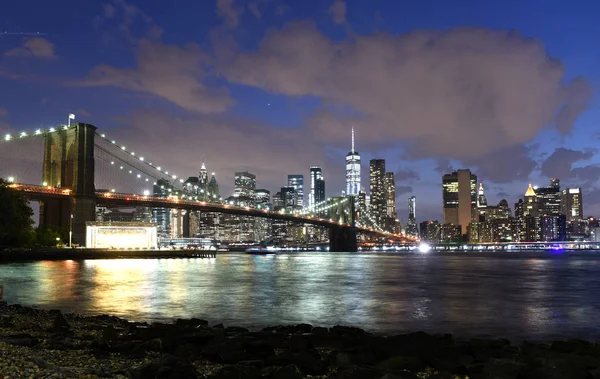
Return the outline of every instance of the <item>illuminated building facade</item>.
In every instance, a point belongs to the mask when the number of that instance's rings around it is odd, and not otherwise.
[[[346,159],[346,189],[345,196],[354,196],[359,194],[361,187],[361,158],[359,153],[355,149],[354,128],[352,128],[352,138],[351,151],[347,154]]]
[[[245,197],[253,199],[255,193],[256,187],[256,177],[254,174],[247,172],[235,172],[234,192],[233,197]]]
[[[271,219],[260,217],[254,217],[254,240],[259,241],[263,241],[271,237],[272,229],[271,227],[272,225]],[[255,204],[256,208],[261,209],[265,209],[272,210],[270,191],[263,189],[257,189],[255,193]]]
[[[582,193],[581,188],[570,188],[562,190],[561,195],[561,214],[564,214],[569,222],[583,219],[583,204]]]
[[[394,233],[400,233],[400,227],[397,214],[396,201],[396,188],[394,174],[393,172],[386,172],[384,176],[385,202],[386,205],[385,208],[384,229],[389,232]]]
[[[431,242],[441,242],[441,224],[437,221],[424,221],[420,223],[420,237],[422,241]]]
[[[446,175],[442,176],[443,198],[443,208],[444,224],[451,224],[460,226],[463,235],[467,232],[468,225],[473,220],[477,203],[477,176],[471,173],[469,169],[462,169]]]
[[[566,241],[566,215],[544,215],[540,217],[540,236],[542,241],[550,242],[551,241]]]
[[[409,212],[406,227],[406,236],[419,237],[419,231],[417,230],[416,215],[416,196],[411,196],[408,200],[408,208]]]
[[[288,175],[288,182],[287,186],[294,188],[297,197],[296,202],[296,208],[304,208],[304,175]]]
[[[321,167],[317,166],[310,166],[310,184],[309,203],[309,207],[314,207],[315,205],[325,201],[325,183]]]
[[[167,208],[152,208],[152,220],[157,226],[157,232],[158,238],[171,238],[171,209]],[[158,197],[165,198],[169,196],[172,190],[169,182],[163,179],[159,179],[153,187],[153,196]]]
[[[369,178],[370,180],[370,210],[375,222],[379,225],[384,225],[384,221],[386,216],[386,199],[385,176],[385,159],[371,159],[370,164]]]
[[[561,198],[560,183],[559,179],[551,178],[549,187],[538,187],[534,188],[536,194],[536,198],[538,205],[538,214],[540,217],[546,215],[557,215],[561,214],[562,209],[561,204]]]
[[[113,248],[120,249],[153,249],[158,246],[157,229],[156,224],[129,222],[88,222],[86,225],[86,247],[90,248],[109,249]]]

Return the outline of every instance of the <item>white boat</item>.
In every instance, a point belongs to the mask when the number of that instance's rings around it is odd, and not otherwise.
[[[256,254],[260,255],[267,254],[275,254],[277,250],[278,249],[274,246],[254,246],[246,249],[245,252],[249,254]]]

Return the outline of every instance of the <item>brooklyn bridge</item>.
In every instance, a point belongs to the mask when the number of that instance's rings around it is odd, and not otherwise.
[[[400,242],[411,241],[401,235],[387,232],[377,223],[367,207],[358,204],[355,197],[335,197],[307,208],[292,211],[263,209],[211,201],[194,196],[183,184],[185,180],[154,163],[150,159],[109,139],[94,126],[86,123],[74,123],[15,135],[8,134],[2,139],[0,153],[0,175],[10,179],[11,187],[23,193],[31,201],[39,202],[39,225],[71,231],[73,243],[83,244],[86,237],[86,223],[96,220],[96,207],[142,207],[175,209],[190,212],[212,212],[287,221],[299,224],[323,227],[328,230],[330,251],[357,251],[357,236],[362,235]],[[140,182],[154,186],[166,183],[170,191],[168,196],[159,196],[147,190],[125,191],[128,182]],[[36,166],[41,168],[41,178],[36,182],[33,172]],[[27,164],[19,164],[22,159]]]

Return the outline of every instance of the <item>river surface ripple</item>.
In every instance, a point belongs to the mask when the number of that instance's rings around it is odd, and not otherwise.
[[[600,339],[600,252],[509,253],[505,252],[454,253],[336,253],[308,252],[263,256],[240,254],[222,254],[214,259],[146,259],[26,262],[0,265],[0,284],[4,286],[4,301],[85,314],[110,314],[134,320],[159,321],[193,317],[253,328],[282,324],[308,323],[321,326],[354,325],[374,333],[383,334],[421,330],[438,333],[452,333],[463,337],[478,336],[544,340],[562,338]]]

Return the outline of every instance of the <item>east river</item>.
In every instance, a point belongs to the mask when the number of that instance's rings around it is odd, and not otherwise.
[[[600,251],[563,253],[402,253],[398,254],[305,252],[266,256],[239,254],[222,254],[213,259],[146,259],[124,260],[50,261],[6,264],[0,265],[0,285],[4,285],[4,301],[86,314],[111,314],[134,320],[157,321],[196,317],[219,323],[257,328],[270,325],[304,323],[325,326],[340,324],[358,326],[371,332],[384,334],[419,330],[455,334],[459,336],[492,336],[519,340],[525,338],[535,339],[570,338],[600,339]]]

